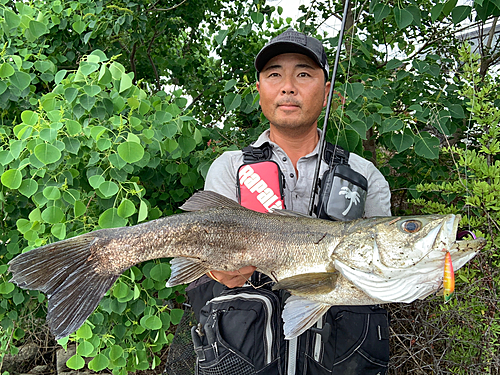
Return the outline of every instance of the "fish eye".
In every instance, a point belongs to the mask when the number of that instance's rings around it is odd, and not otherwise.
[[[420,221],[416,220],[408,220],[404,222],[403,222],[401,226],[404,231],[408,233],[414,233],[420,230],[422,226],[422,224]]]

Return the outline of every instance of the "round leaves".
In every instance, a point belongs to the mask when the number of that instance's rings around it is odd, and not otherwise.
[[[154,315],[145,315],[141,318],[140,323],[140,325],[145,328],[148,329],[153,330],[157,330],[161,328],[162,326],[162,322],[160,318]]]
[[[103,228],[111,228],[122,227],[126,225],[127,224],[127,220],[123,218],[118,215],[118,210],[115,208],[110,208],[100,215],[98,222],[100,227]]]
[[[16,169],[11,169],[6,171],[2,174],[1,179],[2,184],[8,188],[13,189],[17,189],[21,186],[22,180],[22,175],[20,171]]]
[[[44,143],[37,145],[34,149],[34,153],[38,160],[43,163],[47,165],[53,163],[57,161],[61,158],[61,151],[56,147],[50,144]]]
[[[141,144],[133,141],[125,141],[118,146],[117,150],[119,155],[122,159],[128,163],[133,163],[141,160],[144,155],[144,149]]]

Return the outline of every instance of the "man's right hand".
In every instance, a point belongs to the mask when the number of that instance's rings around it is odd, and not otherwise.
[[[245,283],[251,276],[256,269],[256,267],[252,266],[247,266],[235,271],[211,271],[207,276],[225,285],[230,288],[240,287],[244,285]]]

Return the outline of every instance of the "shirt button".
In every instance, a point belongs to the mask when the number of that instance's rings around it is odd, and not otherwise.
[[[294,178],[294,174],[292,173],[290,173],[290,177],[293,178]]]

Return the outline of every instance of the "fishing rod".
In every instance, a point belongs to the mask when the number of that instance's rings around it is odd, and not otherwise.
[[[335,83],[338,66],[339,65],[340,53],[342,45],[345,26],[349,4],[349,0],[345,0],[341,25],[333,70],[332,75],[331,84],[329,92],[325,114],[323,129],[320,137],[319,144],[318,160],[317,161],[313,181],[312,189],[309,204],[308,215],[311,216],[314,208],[314,202],[318,187],[319,174],[326,142],[326,136],[328,119],[330,114],[331,105]]]

